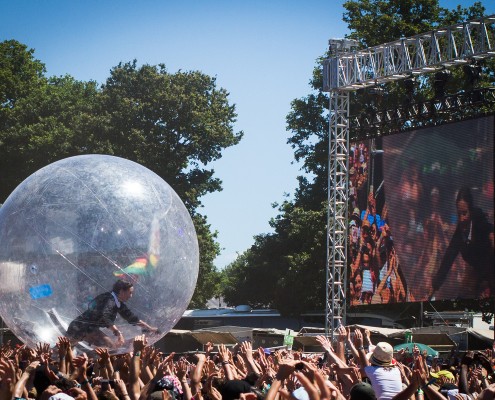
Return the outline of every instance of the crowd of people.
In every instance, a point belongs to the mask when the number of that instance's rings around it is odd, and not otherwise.
[[[112,356],[106,348],[97,348],[90,355],[73,348],[68,338],[60,337],[55,347],[40,343],[35,347],[3,345],[0,350],[0,400],[98,400],[235,400],[327,400],[408,399],[455,400],[468,399],[491,400],[495,398],[494,348],[475,353],[467,352],[460,357],[454,352],[446,359],[431,358],[416,347],[395,352],[388,342],[372,344],[369,331],[340,326],[335,333],[333,342],[323,335],[315,337],[324,352],[306,353],[300,350],[252,348],[251,342],[243,342],[229,348],[223,345],[214,346],[209,342],[203,351],[190,354],[163,354],[155,347],[148,345],[144,335],[134,337],[132,352]]]
[[[400,270],[399,258],[394,245],[390,228],[387,222],[387,207],[383,206],[381,215],[377,210],[376,193],[372,184],[368,187],[369,178],[368,174],[370,161],[368,147],[361,143],[352,147],[349,158],[350,166],[350,204],[352,212],[349,223],[349,250],[348,254],[350,269],[350,304],[355,305],[400,302],[406,301],[406,284]]]

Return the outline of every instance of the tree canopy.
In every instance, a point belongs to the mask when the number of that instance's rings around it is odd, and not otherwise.
[[[227,90],[218,87],[214,78],[197,71],[169,73],[163,64],[138,66],[137,61],[122,63],[111,69],[109,78],[100,87],[95,81],[83,82],[70,76],[48,77],[43,63],[34,57],[34,50],[14,40],[0,42],[0,169],[0,202],[4,201],[20,182],[45,165],[66,157],[82,154],[110,154],[138,162],[155,172],[171,185],[185,203],[195,223],[200,249],[200,274],[196,291],[191,306],[196,307],[204,306],[216,291],[217,271],[213,263],[219,252],[219,246],[207,220],[200,212],[202,195],[222,190],[220,180],[211,166],[212,162],[221,158],[223,149],[238,144],[244,134],[233,130],[236,119],[235,106],[230,104]]]

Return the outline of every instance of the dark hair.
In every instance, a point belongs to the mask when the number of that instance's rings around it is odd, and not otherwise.
[[[121,280],[117,280],[114,284],[112,290],[114,293],[118,295],[122,290],[126,291],[127,290],[134,286],[133,285],[132,283]]]
[[[98,392],[98,397],[97,395],[98,400],[111,400],[115,399],[116,396],[114,394],[107,390],[103,391],[102,390],[99,394]]]
[[[462,200],[466,202],[468,206],[469,211],[471,212],[474,207],[473,197],[472,196],[471,191],[469,187],[462,187],[459,191],[456,198],[456,203],[457,203]]]
[[[59,379],[54,382],[53,383],[53,384],[64,392],[66,392],[70,389],[74,387],[76,387],[76,382],[73,380],[69,379],[65,377],[60,377]]]

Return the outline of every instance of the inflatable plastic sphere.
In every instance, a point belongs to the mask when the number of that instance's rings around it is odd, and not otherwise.
[[[65,336],[68,325],[84,311],[94,306],[93,299],[99,294],[111,291],[114,284],[118,279],[133,282],[133,297],[124,303],[134,314],[160,332],[148,336],[149,342],[154,343],[174,326],[187,308],[195,288],[198,272],[199,256],[197,238],[191,218],[182,201],[169,185],[157,175],[139,164],[117,157],[101,155],[85,155],[68,158],[46,166],[29,177],[17,187],[0,209],[0,314],[6,324],[18,338],[32,346],[41,341],[54,345],[59,336]],[[142,327],[128,323],[118,314],[115,323],[127,341],[120,349],[131,349],[133,337],[142,333]],[[100,328],[113,341],[113,333],[108,328]],[[85,348],[89,343],[81,341],[80,346]]]

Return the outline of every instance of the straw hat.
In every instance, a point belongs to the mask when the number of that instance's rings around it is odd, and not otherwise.
[[[379,342],[374,349],[372,354],[370,358],[370,364],[378,366],[393,366],[393,347],[389,343],[385,342]]]

